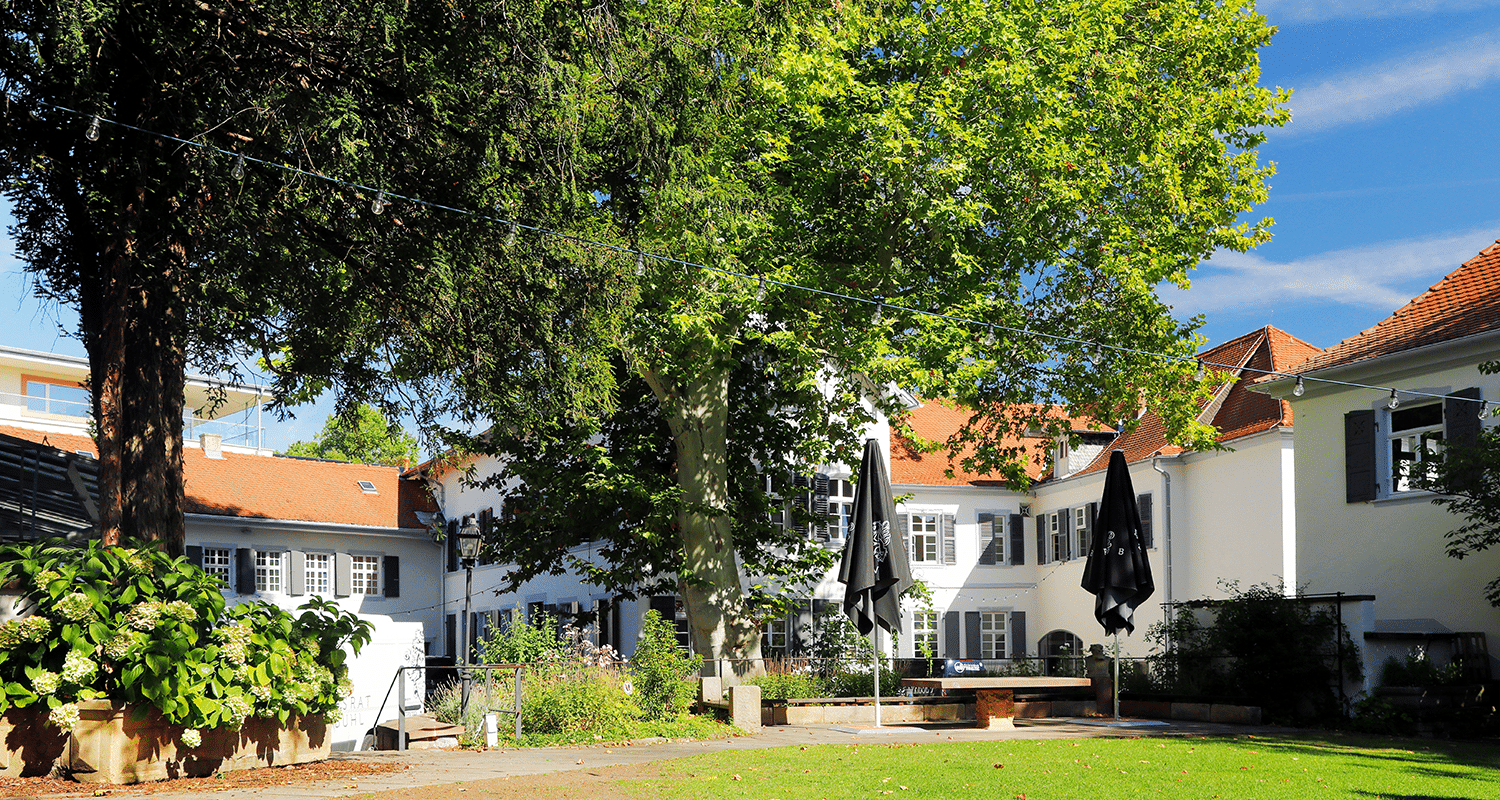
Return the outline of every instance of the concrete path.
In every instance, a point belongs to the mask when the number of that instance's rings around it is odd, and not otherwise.
[[[1262,726],[1237,726],[1190,722],[1175,722],[1137,727],[1113,727],[1068,720],[1024,720],[1011,730],[973,728],[971,722],[957,725],[926,724],[889,726],[891,733],[848,733],[829,725],[769,727],[754,735],[700,742],[647,740],[629,745],[597,745],[484,751],[442,750],[383,751],[333,754],[333,759],[372,761],[410,765],[410,769],[349,779],[215,792],[211,796],[219,800],[294,800],[359,795],[387,790],[451,784],[523,775],[636,764],[728,750],[749,750],[817,744],[847,744],[876,745],[889,742],[974,741],[1033,739],[1184,736],[1264,734],[1284,730]],[[201,794],[151,794],[149,800],[185,800],[205,797]]]

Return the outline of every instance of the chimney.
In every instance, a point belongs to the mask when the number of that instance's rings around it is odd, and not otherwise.
[[[225,459],[222,447],[222,436],[218,434],[209,434],[205,433],[200,435],[200,444],[207,458],[221,460]]]

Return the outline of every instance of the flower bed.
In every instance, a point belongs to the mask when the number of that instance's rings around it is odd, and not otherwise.
[[[265,754],[255,764],[329,749],[325,725],[349,691],[344,646],[357,650],[369,637],[369,626],[328,601],[312,600],[295,616],[268,603],[245,603],[226,610],[219,580],[181,559],[150,548],[132,549],[91,542],[79,547],[56,541],[0,548],[0,582],[22,591],[23,617],[0,624],[0,709],[11,728],[5,735],[7,776],[47,771],[55,763],[83,778],[96,773],[112,776],[95,780],[150,780],[191,773],[192,764],[219,764],[209,772],[251,764],[236,753],[244,745]],[[51,756],[60,738],[68,741],[66,758]],[[308,740],[281,740],[283,729]],[[130,752],[144,766],[128,766]],[[275,754],[284,745],[293,756]]]

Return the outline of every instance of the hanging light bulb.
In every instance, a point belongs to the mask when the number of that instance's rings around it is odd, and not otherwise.
[[[372,201],[370,207],[371,212],[376,215],[382,214],[388,202],[384,192],[380,191]]]
[[[1300,398],[1305,392],[1304,379],[1299,374],[1296,379],[1293,391],[1293,395]]]
[[[1400,401],[1397,396],[1397,390],[1393,388],[1391,391],[1387,404],[1388,409],[1393,410],[1397,409],[1400,404]]]
[[[508,248],[513,246],[516,240],[518,228],[518,224],[516,221],[512,220],[509,225],[505,241],[505,246]]]
[[[883,319],[883,311],[884,305],[883,301],[877,300],[875,312],[872,320],[872,324],[881,324]]]
[[[1203,362],[1200,358],[1197,362],[1195,381],[1200,382],[1204,380],[1206,370]]]
[[[1488,401],[1481,401],[1478,414],[1478,418],[1482,420],[1489,414],[1488,406]]]
[[[245,176],[245,156],[242,154],[238,154],[231,170],[230,177],[237,181],[243,180]]]
[[[767,281],[762,277],[758,279],[758,285],[755,297],[756,301],[760,302],[764,300],[767,292]]]
[[[637,250],[636,253],[636,271],[639,276],[645,273],[645,260],[643,251]]]
[[[89,141],[96,141],[100,138],[101,117],[97,116],[93,116],[85,132],[85,138]]]
[[[995,326],[990,323],[987,327],[986,333],[984,341],[987,346],[992,346],[995,344],[996,340]]]

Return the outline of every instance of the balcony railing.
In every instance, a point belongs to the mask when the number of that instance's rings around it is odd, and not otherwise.
[[[78,428],[79,433],[87,433],[92,419],[91,403],[0,392],[0,419],[27,419],[52,422]],[[198,441],[203,434],[218,434],[224,444],[256,448],[261,446],[263,430],[254,420],[257,409],[253,407],[224,418],[208,420],[196,418],[189,409],[183,413],[183,437],[185,441]]]

